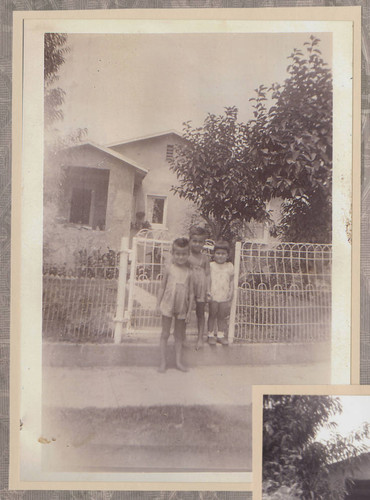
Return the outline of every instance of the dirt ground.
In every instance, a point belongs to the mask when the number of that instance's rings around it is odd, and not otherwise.
[[[251,414],[251,405],[247,406],[169,406],[110,408],[63,409],[57,408],[44,408],[43,417],[44,434],[50,442],[45,444],[43,452],[43,463],[46,470],[72,471],[111,470],[170,471],[235,471],[251,469],[251,441],[252,437]]]

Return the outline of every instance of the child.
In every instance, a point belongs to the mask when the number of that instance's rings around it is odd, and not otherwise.
[[[210,265],[210,281],[211,283],[209,300],[210,298],[208,325],[208,340],[209,344],[214,345],[218,342],[224,345],[228,345],[227,317],[229,316],[232,297],[233,297],[233,282],[234,272],[233,263],[227,262],[230,248],[228,242],[224,241],[220,241],[215,244],[214,251],[214,261]],[[217,319],[217,341],[214,334],[214,330]]]
[[[192,271],[196,307],[197,325],[198,329],[197,350],[203,346],[203,338],[205,323],[205,304],[209,293],[210,275],[210,268],[208,256],[202,252],[206,238],[206,230],[201,227],[192,227],[190,230],[190,254],[189,261]]]
[[[182,362],[182,346],[185,335],[185,323],[189,321],[192,309],[193,299],[193,292],[192,275],[188,260],[189,258],[189,241],[185,238],[178,238],[173,242],[172,251],[172,262],[165,271],[158,298],[157,306],[160,310],[162,314],[162,330],[160,342],[160,361],[159,372],[166,372],[166,356],[167,344],[170,334],[170,330],[173,316],[175,319],[174,331],[175,343],[175,351],[176,367],[180,370],[185,372],[187,369]]]

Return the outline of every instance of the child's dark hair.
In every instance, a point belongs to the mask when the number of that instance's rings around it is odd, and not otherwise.
[[[190,238],[195,235],[203,236],[206,238],[208,235],[208,233],[206,229],[200,226],[191,226],[189,232],[189,236]]]
[[[217,241],[214,246],[214,252],[217,250],[224,250],[228,252],[229,255],[230,251],[230,246],[228,242],[224,240],[219,240],[221,241]]]
[[[186,238],[182,237],[174,240],[172,245],[172,249],[173,251],[175,247],[183,249],[189,247],[189,240]]]

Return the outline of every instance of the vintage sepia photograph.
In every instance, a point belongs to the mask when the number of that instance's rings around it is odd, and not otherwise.
[[[56,443],[44,449],[45,468],[68,470],[112,469],[230,471],[251,470],[250,385],[278,379],[289,382],[293,374],[302,380],[327,382],[330,368],[332,198],[332,107],[331,34],[203,34],[105,35],[45,33],[45,124],[43,289],[43,435]],[[283,348],[276,369],[269,348],[290,343],[291,362]],[[249,344],[267,346],[255,358]],[[248,53],[248,64],[237,64]]]
[[[151,23],[116,30],[80,29],[54,22],[49,30],[40,23],[25,25],[24,82],[25,107],[24,112],[25,153],[21,163],[26,186],[38,185],[23,205],[23,213],[35,209],[32,226],[36,231],[25,260],[37,256],[23,300],[30,299],[22,314],[41,305],[30,326],[36,340],[35,358],[29,355],[30,338],[22,337],[22,398],[20,479],[26,481],[130,480],[141,476],[190,481],[203,475],[205,481],[252,482],[252,386],[262,384],[328,384],[341,377],[350,379],[352,144],[352,22],[292,22],[277,26],[254,24],[216,29],[205,24],[198,29]],[[42,111],[42,136],[33,136],[32,118]],[[29,462],[33,452],[33,422],[38,433],[37,467]],[[42,82],[41,106],[26,98]],[[31,173],[36,158],[26,153],[41,147],[42,164]],[[32,389],[40,398],[40,411],[36,417],[32,407]],[[340,38],[349,43],[343,51],[338,50]],[[41,380],[41,386],[31,388],[32,380]]]
[[[370,423],[368,418],[370,407],[370,396],[364,387],[360,391],[357,386],[348,387],[342,394],[339,386],[333,386],[336,390],[319,388],[310,392],[288,394],[290,388],[283,388],[282,394],[263,394],[262,453],[262,499],[283,500],[322,498],[330,500],[360,500],[370,497],[369,465],[370,455]]]
[[[361,384],[370,384],[370,313],[369,309],[370,293],[370,215],[370,113],[370,107],[367,99],[363,99],[362,106],[362,186],[361,209],[361,309],[360,313],[361,321]],[[366,36],[362,43],[362,70],[367,77],[370,73],[370,44]],[[369,32],[368,25],[366,30]]]

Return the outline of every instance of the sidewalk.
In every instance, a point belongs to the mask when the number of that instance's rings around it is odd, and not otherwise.
[[[328,365],[323,363],[309,365],[241,366],[198,366],[185,373],[172,369],[161,375],[154,367],[117,366],[88,368],[56,367],[43,366],[43,437],[47,443],[43,447],[43,461],[45,469],[52,471],[206,471],[250,471],[252,464],[252,419],[251,388],[252,384],[319,384],[328,382]]]
[[[184,349],[184,361],[191,369],[203,366],[234,366],[253,367],[263,366],[268,370],[280,365],[289,367],[294,365],[300,367],[323,363],[330,364],[330,343],[326,342],[312,343],[264,343],[247,344],[232,343],[227,347],[218,345],[213,347],[206,343],[202,349],[196,350],[196,336],[187,336],[188,347]],[[149,333],[125,337],[120,344],[108,343],[83,343],[79,344],[64,342],[43,342],[43,366],[73,368],[118,367],[151,367],[155,369],[159,364],[159,348],[158,341],[159,335],[155,336],[153,332]],[[175,356],[173,338],[168,345],[167,358],[169,366],[173,365]]]
[[[114,408],[130,406],[185,405],[249,405],[251,401],[251,385],[256,384],[329,384],[329,370],[327,364],[320,363],[309,365],[276,365],[272,367],[254,366],[202,366],[190,369],[186,374],[170,368],[165,374],[159,374],[154,367],[99,367],[93,368],[43,367],[43,403],[48,407],[79,408]]]

